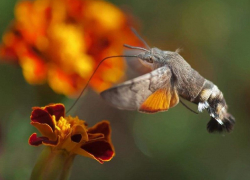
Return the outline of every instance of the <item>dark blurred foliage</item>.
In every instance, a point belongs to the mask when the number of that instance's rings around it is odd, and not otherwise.
[[[172,179],[241,180],[250,180],[250,124],[249,120],[250,90],[249,80],[250,70],[250,36],[249,32],[250,0],[229,1],[213,0],[209,1],[185,0],[156,1],[152,0],[138,1],[112,0],[111,2],[124,9],[128,13],[132,12],[139,19],[140,33],[150,45],[166,50],[184,49],[180,54],[202,75],[216,84],[224,94],[229,106],[229,112],[236,117],[236,125],[233,133],[209,134],[206,130],[206,124],[210,119],[207,113],[196,115],[189,111],[180,104],[167,112],[151,115],[134,112],[118,110],[109,106],[94,92],[88,91],[69,114],[76,115],[88,122],[90,126],[103,119],[110,120],[113,131],[112,136],[113,142],[116,149],[116,156],[111,161],[101,165],[91,159],[80,157],[76,158],[72,172],[71,180],[86,179],[90,180],[101,179],[137,180],[144,179]],[[43,106],[49,103],[58,102],[65,103],[66,109],[75,101],[56,94],[46,86],[32,86],[27,84],[24,79],[20,68],[9,64],[0,64],[0,81],[1,85],[0,94],[1,101],[0,106],[1,117],[0,126],[0,178],[7,180],[28,179],[37,158],[43,147],[37,148],[29,146],[27,142],[30,134],[36,130],[29,123],[29,118],[32,106]],[[13,18],[14,0],[0,0],[0,33],[2,34]],[[194,110],[198,107],[190,105]]]

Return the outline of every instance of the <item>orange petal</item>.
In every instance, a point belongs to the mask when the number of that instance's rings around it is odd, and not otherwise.
[[[59,135],[55,141],[48,140],[44,140],[43,143],[42,141],[43,145],[52,146],[57,146],[60,142],[60,138]]]
[[[53,131],[51,127],[47,124],[42,124],[38,122],[31,122],[32,125],[36,127],[43,136],[46,137],[51,140],[56,140],[56,135]]]
[[[79,90],[78,84],[79,86],[78,82],[80,78],[78,75],[71,75],[64,72],[63,71],[62,69],[58,68],[51,68],[49,69],[48,78],[48,82],[51,88],[56,92],[62,94],[69,95],[73,95]]]
[[[25,79],[31,84],[40,84],[44,83],[47,77],[47,67],[43,59],[42,59],[36,55],[30,52],[26,53],[22,53],[22,54],[19,58],[19,62],[22,68]]]
[[[82,144],[88,141],[88,135],[86,131],[85,126],[81,125],[73,125],[71,129],[72,129],[72,131],[68,137],[67,137],[63,143],[61,148],[64,149],[65,149],[70,152],[74,151],[73,149],[79,148]]]
[[[76,134],[72,136],[70,136],[64,140],[64,141],[61,147],[59,148],[63,149],[67,149],[65,150],[69,152],[74,152],[74,149],[79,148],[81,144],[80,143],[82,139],[82,135],[80,134]]]
[[[75,140],[79,139],[79,133],[81,136],[81,140],[78,142],[83,141],[88,141],[88,135],[84,126],[83,128],[83,125],[73,125],[72,130],[73,128],[72,132],[71,137],[72,140],[76,139]]]
[[[75,154],[76,154],[90,158],[95,159],[96,159],[94,156],[81,148],[80,147],[79,145],[78,147],[74,148],[71,152]]]

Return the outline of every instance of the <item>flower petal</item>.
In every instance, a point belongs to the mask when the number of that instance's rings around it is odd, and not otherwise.
[[[43,143],[43,145],[52,146],[57,146],[60,142],[60,136],[58,136],[56,141],[49,140],[45,140],[41,143]]]
[[[107,121],[102,121],[98,123],[92,127],[88,129],[88,134],[93,134],[100,133],[104,134],[104,136],[105,140],[110,141],[111,132],[110,123]]]
[[[72,132],[70,133],[70,137],[67,138],[64,142],[62,146],[63,149],[65,149],[70,152],[70,151],[74,151],[74,149],[80,149],[79,147],[84,143],[87,141],[88,141],[88,135],[86,131],[86,129],[84,125],[73,125],[72,128]]]
[[[38,134],[34,133],[30,136],[29,140],[29,144],[34,146],[38,146],[42,144],[43,140],[47,140],[45,139],[49,140],[48,139],[47,137],[37,137],[37,135]]]
[[[46,137],[37,137],[37,135],[38,134],[34,133],[30,136],[29,140],[29,144],[34,146],[38,146],[42,144],[52,146],[57,146],[55,145],[59,144],[59,136],[56,141],[52,141],[50,140]]]
[[[79,142],[82,141],[88,141],[88,135],[86,131],[87,131],[85,127],[86,126],[80,125],[73,125],[72,130],[73,128],[71,136],[72,141],[79,139],[79,133],[81,136],[81,138]]]
[[[82,141],[82,135],[80,134],[76,134],[74,135],[69,137],[64,140],[62,145],[61,148],[62,149],[66,149],[66,151],[71,152],[75,150],[72,150],[77,148],[79,149],[80,144],[81,146],[80,142]]]
[[[20,65],[22,68],[23,74],[27,82],[31,84],[42,84],[46,82],[47,74],[47,66],[43,59],[42,59],[37,55],[31,52],[26,52],[28,53],[22,53],[22,56],[20,56],[19,61]],[[31,50],[26,50],[29,51]]]
[[[55,133],[53,131],[51,127],[47,124],[42,124],[38,122],[31,122],[31,125],[35,126],[44,137],[46,137],[51,140],[56,140],[56,138],[57,138]]]
[[[91,154],[84,150],[85,149],[80,148],[80,146],[76,146],[75,148],[74,146],[74,150],[73,148],[71,152],[75,154],[76,154],[90,158],[97,160],[96,159],[92,154]]]
[[[57,121],[59,120],[61,116],[64,117],[65,117],[65,108],[63,104],[57,103],[59,104],[48,105],[50,106],[45,106],[44,110],[45,110],[51,115],[55,115]]]
[[[36,109],[35,107],[31,114],[31,118],[30,116],[32,122],[37,122],[43,124],[47,124],[51,127],[54,132],[55,128],[55,125],[50,114],[46,111],[41,108],[36,107]]]
[[[94,156],[94,158],[100,162],[101,163],[103,163],[103,161],[107,161],[111,160],[114,155],[115,154],[111,144],[109,142],[105,141],[97,141],[89,143],[88,143],[81,146],[81,148],[90,154]]]
[[[75,135],[71,136],[71,140],[74,142],[79,143],[81,141],[82,137],[82,135],[80,134],[73,134]]]
[[[104,134],[100,133],[90,134],[89,132],[88,135],[89,141],[93,141],[101,139],[104,139]]]

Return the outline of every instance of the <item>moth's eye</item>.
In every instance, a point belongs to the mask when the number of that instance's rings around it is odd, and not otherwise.
[[[153,58],[151,57],[150,56],[147,60],[148,63],[153,63]]]

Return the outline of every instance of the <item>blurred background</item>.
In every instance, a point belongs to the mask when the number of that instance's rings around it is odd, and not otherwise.
[[[238,179],[245,180],[250,179],[250,109],[250,85],[249,81],[250,71],[250,25],[249,21],[250,15],[250,0],[244,0],[235,1],[231,0],[226,1],[218,0],[205,1],[191,0],[172,0],[156,1],[152,0],[138,1],[112,0],[111,3],[120,8],[129,16],[133,16],[134,26],[151,47],[157,47],[161,49],[174,51],[178,48],[182,49],[181,54],[190,65],[202,75],[216,84],[223,93],[229,107],[229,112],[236,118],[236,124],[233,133],[209,134],[206,129],[206,125],[210,118],[207,112],[196,115],[188,110],[180,104],[167,112],[150,115],[129,111],[121,111],[109,106],[95,91],[89,89],[69,114],[77,115],[82,119],[86,120],[90,126],[104,119],[110,120],[112,128],[112,139],[117,155],[110,161],[102,165],[91,159],[79,156],[75,159],[70,180],[86,179],[90,180],[103,179],[135,180],[152,179],[175,179],[234,180]],[[6,59],[2,58],[0,66],[0,110],[1,114],[0,121],[0,178],[5,180],[28,179],[32,169],[43,147],[33,147],[28,144],[28,139],[31,134],[38,131],[30,123],[31,106],[44,106],[50,103],[62,102],[68,109],[75,99],[57,93],[50,88],[48,84],[38,85],[31,85],[27,83],[18,64],[9,63]],[[15,18],[14,11],[17,0],[0,0],[0,30],[1,38]],[[189,104],[194,109],[198,108],[193,105]],[[127,77],[133,77],[130,73]]]

